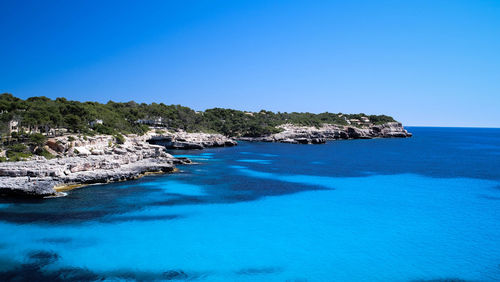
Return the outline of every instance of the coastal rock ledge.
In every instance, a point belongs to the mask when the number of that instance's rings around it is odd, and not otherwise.
[[[389,122],[379,125],[372,125],[368,127],[361,127],[345,126],[329,124],[324,124],[320,127],[301,126],[290,124],[285,124],[278,127],[282,130],[282,132],[262,137],[242,137],[238,140],[245,141],[276,142],[298,144],[323,144],[328,140],[351,139],[393,138],[395,137],[402,138],[411,137],[412,135],[398,122]]]
[[[197,149],[201,149],[213,147],[229,147],[236,146],[237,142],[232,139],[220,134],[194,133],[182,132],[171,133],[167,132],[162,134],[150,134],[147,138],[147,140],[150,144],[161,145],[168,149],[179,149],[186,150]]]
[[[0,163],[0,195],[14,195],[44,197],[62,195],[61,191],[73,186],[121,181],[135,179],[149,173],[160,173],[173,172],[176,164],[190,163],[190,159],[182,158],[176,158],[165,152],[165,147],[140,142],[136,143],[128,141],[123,145],[119,145],[112,149],[102,150],[103,154],[93,155],[81,154],[74,156],[61,157],[49,160],[43,158],[26,161]]]

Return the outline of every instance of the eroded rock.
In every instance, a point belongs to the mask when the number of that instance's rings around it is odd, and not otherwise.
[[[397,122],[390,122],[382,125],[375,125],[363,127],[345,126],[329,124],[325,124],[320,127],[315,127],[301,126],[290,124],[286,124],[279,126],[283,131],[272,135],[259,137],[244,137],[238,139],[244,141],[275,142],[297,144],[324,144],[327,140],[350,139],[392,138],[393,137],[405,138],[413,135],[403,128],[402,124]]]
[[[56,194],[54,187],[58,186],[99,183],[103,183],[133,179],[139,177],[148,172],[171,172],[175,170],[175,164],[191,163],[187,158],[177,159],[165,152],[165,147],[149,144],[134,137],[128,138],[125,143],[114,148],[109,147],[108,138],[101,137],[77,142],[80,146],[68,148],[66,156],[61,154],[58,158],[47,160],[41,157],[27,161],[0,163],[0,194],[39,196],[47,196]]]
[[[195,133],[189,133],[180,131],[173,133],[166,133],[160,134],[150,133],[146,139],[148,143],[154,144],[161,145],[169,149],[181,149],[185,150],[198,149],[202,149],[212,147],[228,147],[237,145],[236,141],[232,139],[219,134]]]

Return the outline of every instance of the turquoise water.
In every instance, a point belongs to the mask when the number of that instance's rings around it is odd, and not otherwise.
[[[2,199],[0,205],[0,281],[18,278],[30,281],[56,281],[67,280],[92,281],[100,279],[129,281],[172,280],[231,281],[402,281],[448,279],[483,281],[500,281],[500,129],[409,128],[415,135],[410,139],[386,139],[337,141],[322,145],[306,145],[255,143],[240,143],[238,147],[172,153],[193,158],[198,164],[180,167],[181,173],[147,177],[131,182],[92,186],[72,191],[66,198],[35,200]]]

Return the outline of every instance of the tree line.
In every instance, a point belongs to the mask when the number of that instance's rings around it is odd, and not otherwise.
[[[4,133],[8,131],[8,124],[12,119],[20,122],[19,126],[29,129],[38,129],[42,132],[49,129],[64,128],[71,132],[75,133],[92,135],[97,133],[110,135],[135,133],[142,134],[149,130],[148,121],[161,118],[161,124],[170,129],[180,129],[190,132],[209,132],[220,133],[230,137],[241,136],[254,137],[278,132],[277,126],[287,123],[309,126],[319,126],[324,123],[346,125],[348,119],[359,119],[366,116],[373,124],[380,124],[395,121],[392,117],[383,115],[347,114],[326,112],[318,114],[308,113],[259,111],[254,113],[230,109],[216,108],[199,111],[179,105],[167,105],[163,103],[137,103],[133,101],[121,103],[110,101],[106,103],[70,101],[64,98],[50,99],[46,97],[32,97],[24,100],[7,93],[0,94],[0,130]]]

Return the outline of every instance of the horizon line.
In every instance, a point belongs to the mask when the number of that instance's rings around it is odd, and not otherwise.
[[[499,127],[485,126],[452,126],[434,125],[405,125],[403,124],[404,127],[428,127],[447,128],[468,128],[487,129],[500,129],[500,125]]]

